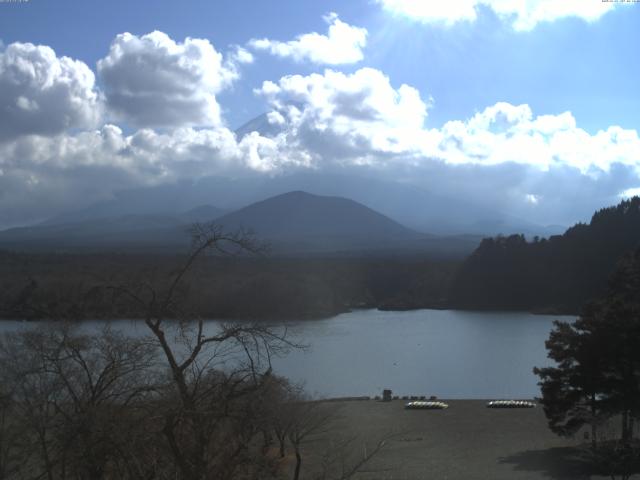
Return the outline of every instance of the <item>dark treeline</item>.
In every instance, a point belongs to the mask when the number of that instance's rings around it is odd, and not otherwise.
[[[439,261],[412,257],[382,258],[378,257],[342,258],[272,258],[264,257],[207,257],[200,260],[190,273],[181,292],[194,310],[209,318],[248,319],[290,319],[328,316],[354,308],[380,308],[407,309],[442,305],[453,274],[458,265],[456,261]],[[169,255],[93,254],[82,255],[62,254],[33,254],[0,252],[0,317],[7,319],[41,319],[51,315],[66,319],[107,318],[139,318],[143,314],[125,298],[114,299],[111,291],[102,287],[106,285],[135,281],[143,282],[151,280],[161,283],[168,278],[184,258]]]
[[[116,279],[98,289],[100,296],[111,291],[113,300],[128,299],[127,307],[139,315],[146,334],[128,338],[107,323],[99,335],[83,333],[77,323],[53,322],[0,337],[0,479],[58,479],[239,480],[279,478],[309,478],[345,480],[355,475],[383,445],[383,440],[371,445],[349,438],[330,428],[335,413],[329,404],[308,400],[301,388],[273,374],[270,360],[295,348],[304,348],[288,336],[286,328],[273,328],[253,322],[227,323],[209,328],[188,298],[189,277],[200,265],[198,261],[207,250],[218,250],[225,241],[251,253],[259,250],[251,238],[214,229],[205,236],[195,238],[193,251],[170,271],[141,280],[133,277]],[[84,308],[85,297],[36,305],[50,317],[71,320]]]
[[[450,298],[452,304],[458,307],[484,309],[504,309],[576,313],[587,300],[601,296],[605,292],[607,281],[620,257],[640,244],[640,198],[634,197],[615,206],[602,209],[594,214],[589,224],[577,224],[562,235],[528,241],[521,235],[485,239],[478,248],[463,264],[452,283]]]

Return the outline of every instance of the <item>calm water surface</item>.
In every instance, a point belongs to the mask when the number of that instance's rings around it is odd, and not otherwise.
[[[391,388],[396,395],[436,395],[441,398],[530,398],[540,394],[531,368],[550,364],[544,346],[554,319],[573,320],[569,317],[533,315],[526,313],[499,313],[444,310],[424,310],[401,312],[383,312],[375,310],[359,310],[326,319],[287,324],[296,341],[310,345],[306,351],[292,351],[288,356],[274,360],[274,372],[304,383],[308,392],[322,396],[379,395],[383,388]],[[144,333],[145,326],[139,322],[120,321],[113,324],[134,335]],[[27,324],[20,322],[2,322],[0,332],[23,328]],[[100,322],[88,322],[86,328],[99,328]],[[212,321],[208,325],[214,329],[218,322]]]

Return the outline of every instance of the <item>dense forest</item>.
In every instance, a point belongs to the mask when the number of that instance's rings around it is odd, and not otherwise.
[[[271,258],[267,256],[243,257],[218,257],[203,257],[189,274],[181,294],[193,310],[208,318],[249,319],[297,319],[329,316],[355,308],[410,309],[443,304],[451,278],[458,265],[456,261],[435,261],[419,257],[377,258]],[[139,318],[142,314],[125,298],[114,298],[114,287],[124,285],[141,287],[148,284],[162,286],[185,257],[164,255],[100,254],[75,255],[69,254],[24,254],[0,252],[0,318],[11,319],[21,318],[34,319],[50,318],[78,320],[89,318]]]
[[[605,291],[607,282],[619,259],[627,252],[637,247],[640,242],[640,198],[634,197],[615,206],[599,210],[593,216],[589,224],[577,224],[561,235],[529,241],[522,235],[484,239],[476,250],[463,264],[457,273],[451,287],[450,302],[457,307],[479,309],[506,309],[576,313],[587,300],[601,296]]]

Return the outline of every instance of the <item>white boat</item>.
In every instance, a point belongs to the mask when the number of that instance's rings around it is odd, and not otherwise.
[[[521,400],[494,400],[496,401],[491,401],[487,403],[487,408],[533,408],[537,405],[534,402]]]
[[[405,409],[444,409],[448,408],[448,404],[438,401],[412,401],[405,404]]]

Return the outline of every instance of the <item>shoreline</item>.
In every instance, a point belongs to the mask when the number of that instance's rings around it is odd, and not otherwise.
[[[449,408],[441,410],[406,410],[402,401],[381,402],[371,401],[344,401],[326,402],[327,408],[335,409],[336,418],[326,439],[330,440],[332,435],[357,436],[361,449],[365,445],[370,447],[386,436],[392,435],[383,449],[367,465],[367,472],[357,477],[364,479],[396,478],[421,480],[425,478],[468,480],[486,479],[499,480],[515,480],[607,478],[587,475],[585,464],[575,461],[585,442],[582,431],[572,438],[560,438],[550,431],[542,408],[495,409],[485,407],[485,400],[442,400],[449,404]],[[321,455],[321,446],[309,445],[307,449],[309,456]]]
[[[571,316],[576,317],[580,314],[562,310],[519,310],[492,308],[467,308],[438,304],[439,305],[424,306],[413,308],[390,308],[370,306],[354,307],[336,310],[329,313],[303,315],[297,316],[281,316],[276,318],[269,316],[253,318],[246,317],[230,318],[214,318],[205,315],[201,317],[206,321],[237,322],[256,322],[263,323],[276,322],[284,324],[292,322],[309,322],[329,319],[344,314],[360,311],[376,310],[382,312],[413,312],[423,310],[452,311],[472,312],[505,314],[509,313],[520,314],[529,314],[537,316]],[[32,318],[18,318],[0,315],[0,322],[7,321],[24,322],[69,321],[77,323],[88,321],[143,321],[145,317],[138,317],[130,316],[124,317],[92,318],[56,320],[44,317]],[[167,321],[177,321],[177,319],[166,318]]]

